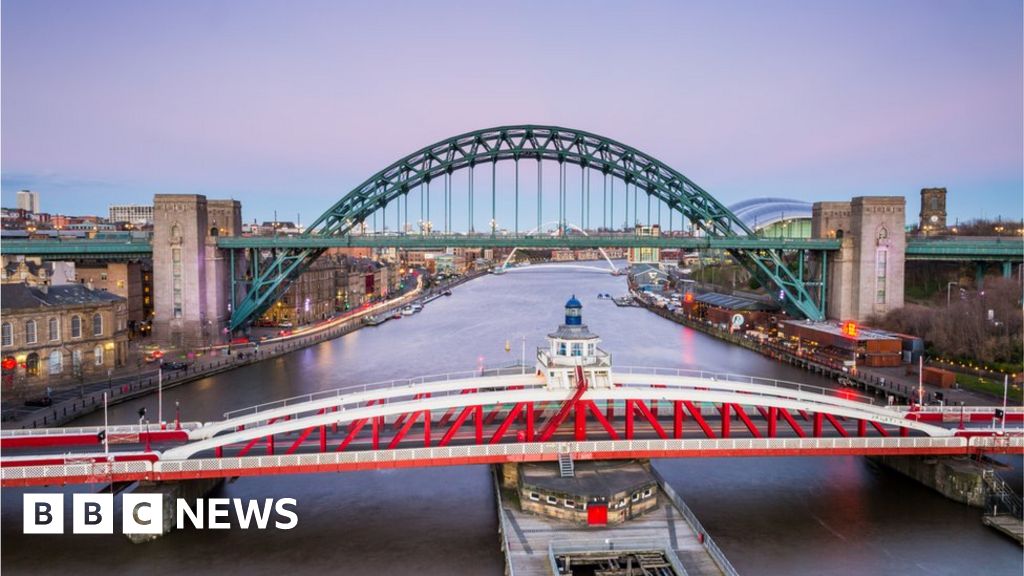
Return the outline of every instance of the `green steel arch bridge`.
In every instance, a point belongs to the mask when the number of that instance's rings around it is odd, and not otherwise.
[[[424,147],[390,164],[347,193],[296,237],[218,237],[217,245],[233,254],[240,249],[249,252],[248,290],[243,300],[232,306],[231,330],[241,329],[265,311],[323,252],[332,247],[360,247],[414,249],[457,247],[581,248],[644,247],[723,250],[772,292],[786,309],[797,315],[820,321],[826,314],[825,273],[828,254],[840,248],[839,239],[762,238],[713,196],[678,171],[642,151],[602,136],[577,130],[551,126],[517,125],[468,132]],[[1008,263],[1024,261],[1024,244],[1018,239],[938,239],[908,238],[906,259],[953,260]],[[149,241],[81,241],[29,240],[3,242],[3,253],[29,255],[52,259],[125,259],[145,257],[153,252]],[[511,230],[497,229],[498,194],[497,163],[513,164],[512,183],[513,216]],[[667,213],[669,233],[654,237],[625,232],[614,223],[621,217],[628,227],[664,222],[663,212]],[[553,204],[561,231],[557,236],[521,233],[521,227],[541,226]],[[465,174],[465,229],[456,229],[464,220],[453,210],[456,173]],[[478,195],[490,210],[490,222],[481,233],[476,230]],[[556,171],[558,183],[554,190],[544,190],[544,165]],[[490,187],[474,191],[477,169],[490,173]],[[568,171],[579,169],[578,188],[570,188]],[[573,233],[567,223],[574,219],[588,234]],[[694,236],[675,233],[689,223]],[[441,205],[437,206],[435,189],[440,187]],[[414,208],[415,221],[409,219],[410,203]]]

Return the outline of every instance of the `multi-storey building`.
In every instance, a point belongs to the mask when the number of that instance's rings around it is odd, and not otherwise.
[[[33,213],[40,213],[40,202],[39,193],[28,190],[22,190],[17,193],[17,208]]]
[[[145,225],[152,224],[153,220],[153,205],[110,205],[108,209],[109,217],[109,222],[124,222],[136,225]]]
[[[77,266],[76,275],[78,282],[86,284],[96,289],[110,292],[127,299],[129,327],[136,331],[152,317],[152,267],[150,262],[112,262],[104,264],[96,264],[82,263]]]
[[[8,388],[39,388],[64,381],[80,381],[91,376],[106,376],[109,369],[125,365],[128,353],[127,307],[125,299],[109,292],[94,290],[79,284],[34,287],[23,284],[3,284],[0,288],[2,319],[0,323],[0,353],[5,361],[4,365],[13,364],[15,368],[3,371],[3,385]]]

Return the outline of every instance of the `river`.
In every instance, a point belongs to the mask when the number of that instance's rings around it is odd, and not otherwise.
[[[488,468],[476,466],[321,475],[244,478],[226,485],[219,496],[246,498],[297,498],[299,523],[295,530],[180,530],[149,544],[132,545],[122,535],[21,535],[21,489],[7,489],[2,493],[2,569],[5,574],[108,576],[115,574],[179,575],[184,574],[501,574],[503,569]],[[561,320],[564,302],[574,293],[582,300],[584,323],[601,336],[616,365],[701,368],[830,385],[827,381],[683,327],[638,308],[620,308],[596,294],[623,295],[626,279],[588,271],[537,267],[478,279],[431,303],[420,314],[370,328],[272,360],[165,391],[167,415],[179,401],[183,420],[214,420],[228,410],[308,392],[396,378],[464,370],[518,360],[524,335],[528,355]],[[912,481],[858,457],[666,460],[656,465],[689,504],[739,571],[743,575],[952,574],[1020,575],[1024,569],[1020,547],[982,525],[980,511],[952,502]],[[155,396],[111,407],[111,423],[132,423],[141,405],[156,414]],[[1010,478],[1020,492],[1021,457],[1013,457]],[[100,413],[76,421],[80,426],[101,423]]]

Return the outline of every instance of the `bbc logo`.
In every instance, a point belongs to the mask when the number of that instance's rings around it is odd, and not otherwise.
[[[71,514],[73,534],[114,534],[114,498],[112,494],[73,494]],[[23,494],[23,533],[28,534],[63,534],[65,529],[64,514],[64,494]],[[124,494],[122,498],[122,533],[127,534],[161,534],[163,527],[163,494]]]

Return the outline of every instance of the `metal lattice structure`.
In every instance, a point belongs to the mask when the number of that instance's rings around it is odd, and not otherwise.
[[[679,172],[644,152],[605,137],[582,131],[552,126],[522,125],[491,128],[462,134],[426,147],[406,156],[373,175],[345,196],[312,223],[305,232],[305,236],[345,236],[373,214],[398,201],[420,186],[458,171],[489,163],[528,160],[557,162],[561,165],[573,164],[619,180],[663,204],[709,236],[753,235],[753,231],[713,196]],[[281,249],[266,267],[254,274],[246,298],[232,311],[231,330],[238,329],[263,312],[280,296],[285,288],[323,252],[323,248]],[[780,249],[731,250],[731,255],[764,285],[776,287],[786,307],[797,314],[818,320],[824,318],[823,307],[811,295],[802,279],[784,263]],[[566,206],[563,196],[558,206]],[[452,217],[447,209],[446,220]]]

